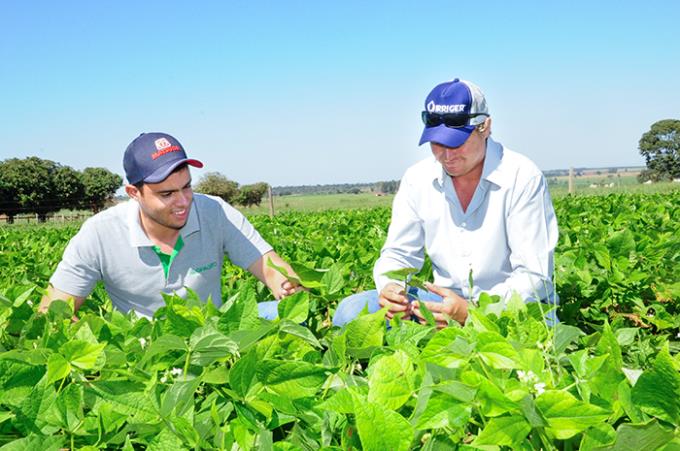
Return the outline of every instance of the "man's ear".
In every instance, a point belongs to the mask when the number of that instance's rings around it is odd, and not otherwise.
[[[128,183],[125,187],[125,191],[130,198],[137,200],[141,195],[141,190],[136,187],[136,186],[129,184]]]
[[[480,124],[477,129],[478,130],[480,134],[482,134],[483,138],[487,138],[490,135],[491,131],[491,121],[492,123],[491,117],[487,117],[484,122],[484,123]]]

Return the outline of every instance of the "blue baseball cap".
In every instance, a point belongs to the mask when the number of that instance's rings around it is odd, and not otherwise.
[[[154,133],[143,133],[133,140],[126,149],[123,163],[128,183],[135,184],[140,182],[149,183],[158,183],[166,179],[179,165],[186,164],[199,168],[203,168],[203,163],[197,160],[188,158],[181,144],[173,137],[164,133],[152,132]]]
[[[452,81],[439,84],[430,92],[425,101],[425,109],[422,113],[422,117],[425,127],[418,145],[428,142],[433,142],[449,147],[459,147],[467,140],[477,125],[482,124],[489,115],[485,98],[480,88],[471,82],[456,78]]]

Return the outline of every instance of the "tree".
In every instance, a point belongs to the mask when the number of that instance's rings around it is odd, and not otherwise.
[[[238,183],[230,180],[225,176],[217,172],[208,172],[200,180],[198,184],[194,186],[194,191],[205,194],[217,196],[230,203],[236,199],[239,194]]]
[[[658,121],[652,125],[650,130],[643,134],[639,142],[639,150],[642,156],[645,158],[647,169],[640,174],[641,181],[652,180],[652,181],[669,180],[680,178],[680,120],[670,119],[666,119]]]
[[[84,188],[84,200],[81,204],[83,207],[91,209],[94,214],[103,209],[106,203],[112,199],[118,189],[122,184],[122,177],[104,168],[96,167],[88,167],[83,170],[82,177]]]
[[[241,187],[238,197],[236,199],[236,203],[243,206],[260,205],[263,197],[268,189],[268,184],[263,182],[259,182],[251,185],[245,185]]]
[[[76,199],[82,195],[83,189],[82,182],[78,173],[70,167],[64,166],[49,160],[43,160],[37,157],[30,157],[23,159],[8,159],[0,163],[0,178],[3,182],[2,186],[3,196],[0,201],[0,213],[7,214],[7,222],[12,223],[15,215],[24,212],[32,212],[37,214],[39,221],[44,222],[48,213],[72,206]]]

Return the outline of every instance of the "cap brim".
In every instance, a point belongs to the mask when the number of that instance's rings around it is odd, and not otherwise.
[[[448,127],[443,124],[435,127],[426,127],[423,132],[419,144],[421,145],[427,142],[432,142],[443,145],[447,147],[458,147],[465,143],[471,134],[475,129],[474,125],[454,128]]]
[[[192,159],[181,159],[179,160],[173,161],[166,166],[163,166],[147,177],[142,181],[145,183],[157,183],[161,182],[167,178],[177,167],[183,164],[187,164],[193,167],[199,168],[203,168],[203,163],[198,160]]]

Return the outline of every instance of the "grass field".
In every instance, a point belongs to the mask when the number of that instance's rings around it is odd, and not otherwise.
[[[315,212],[327,210],[339,210],[369,208],[391,206],[394,195],[377,196],[373,193],[364,192],[357,194],[330,194],[274,196],[274,210],[275,214],[293,211],[306,212]],[[597,175],[593,174],[575,177],[575,195],[605,195],[615,193],[665,193],[676,190],[680,190],[680,184],[668,182],[645,185],[637,182],[636,174],[623,174],[619,177],[608,174]],[[568,184],[567,177],[549,177],[550,192],[554,199],[568,195]],[[87,211],[79,211],[63,210],[57,213],[50,223],[80,221],[92,214]],[[259,206],[245,207],[236,207],[247,216],[269,214],[269,202],[265,198]],[[28,219],[17,219],[15,224],[37,223],[35,216]],[[4,221],[0,219],[0,226],[5,225]]]

